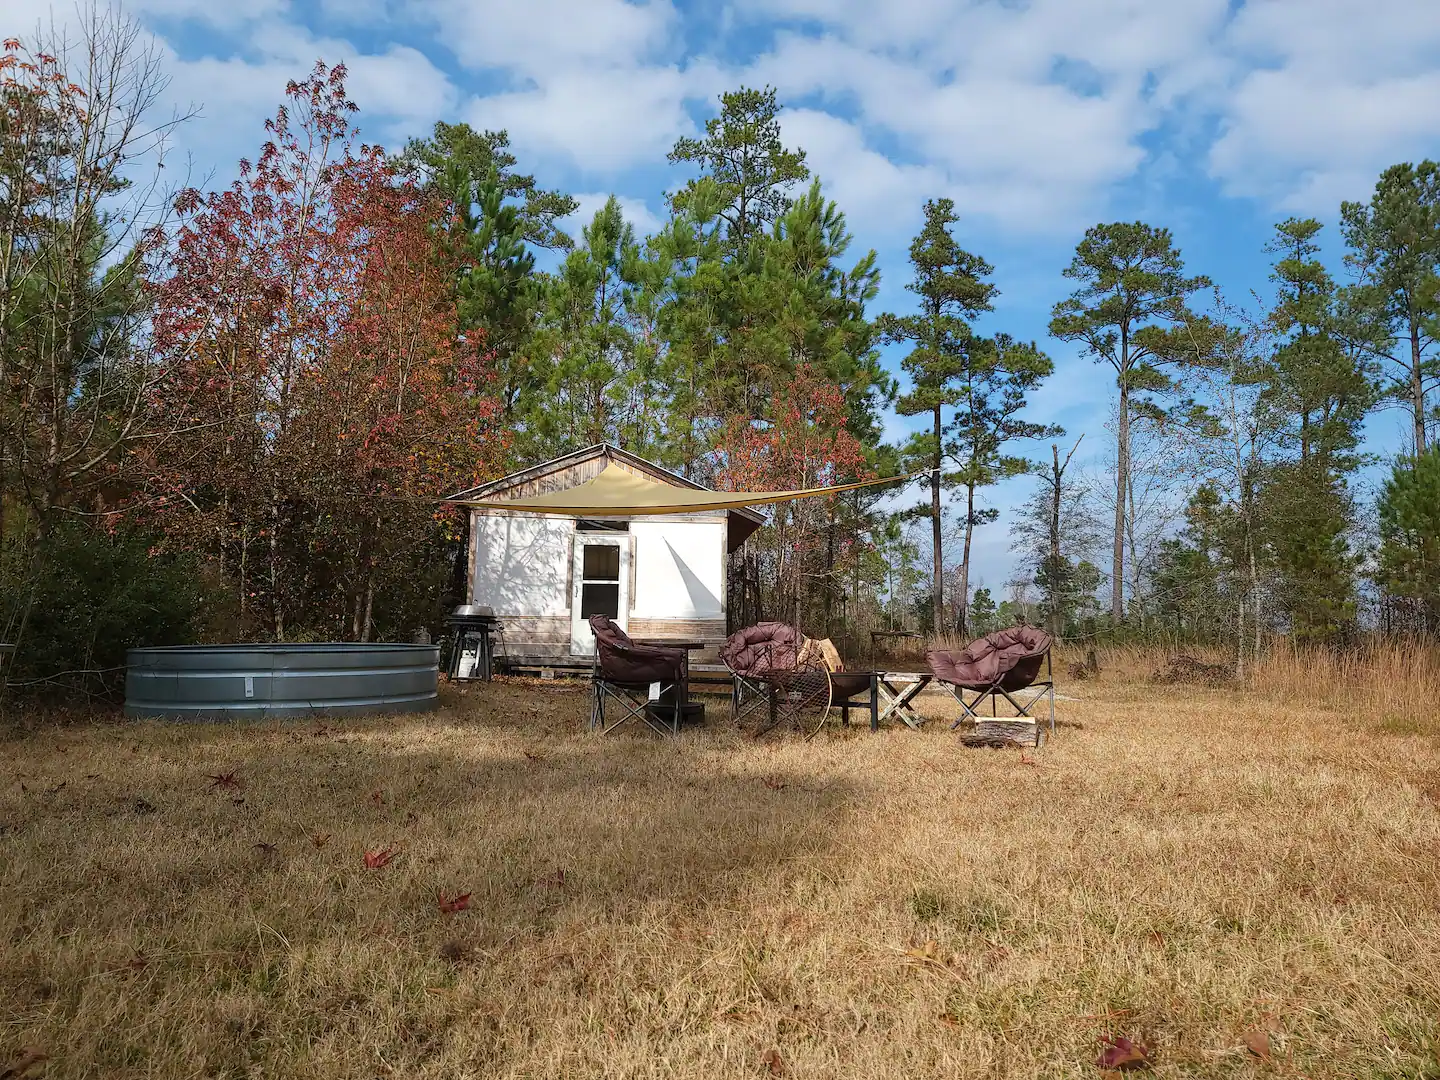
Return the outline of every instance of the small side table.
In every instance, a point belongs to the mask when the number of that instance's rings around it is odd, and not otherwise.
[[[934,673],[879,672],[877,676],[877,689],[881,700],[885,703],[878,720],[894,718],[900,720],[913,730],[918,730],[926,720],[912,709],[911,703],[918,694],[934,680]]]

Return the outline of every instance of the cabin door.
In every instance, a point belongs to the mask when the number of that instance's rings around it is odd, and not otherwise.
[[[606,614],[623,629],[627,628],[630,549],[628,534],[606,536],[576,533],[574,548],[572,605],[572,656],[594,656],[595,642],[588,620],[592,614]]]

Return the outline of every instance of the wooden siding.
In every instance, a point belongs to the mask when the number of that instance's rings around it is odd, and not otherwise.
[[[705,642],[707,647],[690,653],[690,662],[710,664],[719,663],[719,648],[726,636],[726,622],[723,617],[715,619],[632,618],[629,623],[629,633],[632,638],[643,639]]]
[[[571,620],[569,615],[559,616],[532,616],[512,615],[497,613],[502,629],[502,639],[505,648],[516,653],[529,654],[532,646],[563,645],[564,653],[569,654],[571,635]]]
[[[588,662],[588,658],[573,657],[571,653],[571,630],[569,616],[503,616],[501,620],[503,631],[496,655],[518,661],[551,659],[557,661]],[[693,664],[714,664],[719,662],[719,648],[726,635],[725,619],[697,619],[631,618],[628,631],[633,638],[642,639],[706,642],[707,648],[689,653]]]

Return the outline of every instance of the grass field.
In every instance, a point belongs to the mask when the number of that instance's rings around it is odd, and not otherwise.
[[[1335,711],[1338,700],[1148,685],[1107,677],[1062,687],[1060,734],[1039,752],[964,750],[944,725],[752,744],[717,723],[677,740],[583,734],[584,692],[499,684],[445,692],[442,710],[420,718],[219,727],[95,721],[57,725],[12,720],[0,750],[0,1076],[141,1078],[242,1077],[1097,1077],[1101,1036],[1124,1035],[1148,1047],[1155,1077],[1440,1077],[1440,730],[1435,704]],[[367,869],[363,853],[399,849],[387,866]],[[469,893],[467,909],[445,914],[437,899]]]

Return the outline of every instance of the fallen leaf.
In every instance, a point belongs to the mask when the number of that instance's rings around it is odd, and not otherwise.
[[[438,906],[441,913],[452,914],[467,909],[471,898],[471,893],[460,894],[447,900],[442,891],[438,895]]]
[[[927,941],[922,947],[907,949],[905,955],[915,959],[926,960],[930,960],[935,958],[938,952],[938,943],[933,939]]]
[[[1251,1030],[1244,1035],[1244,1042],[1248,1050],[1257,1057],[1266,1061],[1271,1060],[1271,1047],[1269,1033],[1261,1030]]]
[[[33,1074],[34,1068],[47,1060],[48,1055],[36,1048],[30,1047],[22,1050],[17,1057],[0,1069],[0,1080],[15,1080]]]
[[[772,1076],[783,1076],[785,1072],[784,1062],[777,1048],[771,1048],[763,1055],[761,1063]]]
[[[389,864],[399,853],[399,848],[388,847],[381,850],[372,851],[367,849],[364,853],[364,866],[369,869],[380,869]]]
[[[438,951],[441,958],[452,962],[462,962],[469,959],[471,955],[471,949],[462,942],[450,941],[443,944]]]
[[[311,835],[312,844],[318,849],[322,848],[327,844],[331,838],[331,834],[327,833],[321,833],[317,831]]]
[[[1103,1049],[1097,1064],[1100,1068],[1122,1072],[1149,1068],[1153,1065],[1150,1049],[1122,1035],[1101,1038]]]
[[[244,786],[244,781],[236,775],[236,770],[231,770],[220,774],[207,774],[208,778],[212,780],[212,788],[222,788],[239,789]]]

